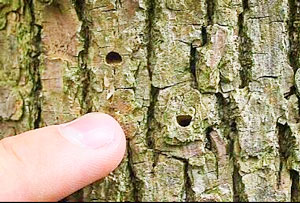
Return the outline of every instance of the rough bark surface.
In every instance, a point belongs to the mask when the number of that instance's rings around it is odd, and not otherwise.
[[[126,134],[128,142],[127,153],[118,169],[106,178],[91,185],[68,197],[66,201],[267,201],[300,201],[300,116],[299,112],[300,82],[300,1],[296,0],[0,0],[0,138],[17,134],[30,129],[70,121],[88,112],[104,112],[110,114],[120,122]]]

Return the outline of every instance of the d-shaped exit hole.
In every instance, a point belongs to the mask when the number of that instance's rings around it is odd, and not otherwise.
[[[175,118],[177,118],[177,122],[180,126],[185,127],[189,126],[191,122],[192,118],[192,116],[188,115],[180,115]]]
[[[113,52],[109,52],[106,56],[106,63],[109,64],[118,64],[122,62],[122,58],[120,54],[116,52],[112,51]]]

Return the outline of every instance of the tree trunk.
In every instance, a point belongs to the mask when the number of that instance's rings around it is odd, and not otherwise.
[[[116,118],[121,124],[127,136],[128,144],[127,153],[121,165],[108,177],[91,185],[68,197],[66,201],[80,200],[87,201],[300,201],[300,116],[299,112],[300,74],[297,70],[300,65],[300,0],[71,0],[0,0],[0,138],[16,134],[39,127],[66,122],[89,112],[105,112]]]

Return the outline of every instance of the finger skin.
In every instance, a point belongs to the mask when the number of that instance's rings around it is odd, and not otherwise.
[[[118,166],[124,155],[126,147],[126,141],[124,133],[119,124],[111,117],[105,114],[95,113],[88,115],[94,117],[107,125],[116,131],[116,135],[111,143],[98,149],[89,149],[70,142],[59,133],[58,126],[52,126],[26,132],[17,136],[6,138],[0,141],[0,201],[58,201],[83,187],[100,179],[106,176]]]

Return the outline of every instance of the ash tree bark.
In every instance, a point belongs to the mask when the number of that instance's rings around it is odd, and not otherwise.
[[[105,112],[116,118],[121,124],[127,136],[128,144],[127,153],[118,169],[108,177],[89,186],[68,197],[66,201],[274,201],[300,201],[299,173],[300,169],[300,118],[299,111],[300,79],[299,65],[300,4],[299,0],[74,0],[0,0],[0,138],[11,136],[30,129],[69,121],[89,112]]]

